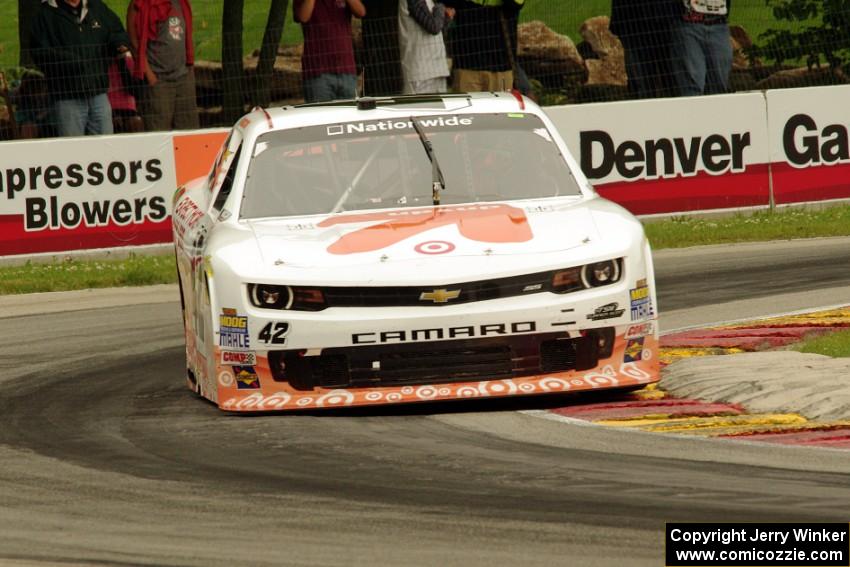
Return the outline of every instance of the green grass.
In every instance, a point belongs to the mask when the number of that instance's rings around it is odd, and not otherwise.
[[[582,40],[578,32],[582,23],[590,17],[610,14],[610,0],[527,0],[526,6],[521,13],[521,21],[542,20],[555,31],[570,36],[576,44]],[[196,49],[199,59],[220,60],[222,0],[193,0],[194,26]],[[0,0],[0,14],[4,14],[0,29],[0,69],[17,66],[19,56],[18,35],[17,0]],[[777,26],[771,11],[766,5],[764,0],[736,0],[732,13],[732,23],[742,25],[754,40],[768,28]],[[243,40],[245,54],[259,48],[269,8],[269,1],[249,0],[245,3],[243,23],[244,29]],[[284,28],[283,44],[294,44],[302,41],[300,27],[291,20],[291,0]],[[106,0],[108,4],[124,22],[128,0]]]
[[[59,262],[44,264],[29,263],[21,266],[9,266],[0,268],[0,295],[108,287],[137,286],[176,282],[175,262],[173,255],[147,256],[140,255],[121,260],[67,260]]]
[[[801,352],[820,354],[832,357],[850,357],[850,330],[842,330],[804,341],[796,346],[794,350]]]
[[[654,249],[738,242],[759,241],[824,236],[850,236],[850,206],[837,206],[822,210],[789,210],[773,213],[761,212],[751,215],[738,215],[726,218],[704,219],[680,217],[669,220],[647,222],[645,228]],[[56,291],[103,287],[134,286],[176,282],[174,258],[170,255],[158,256],[133,256],[125,260],[67,260],[50,264],[30,264],[13,267],[0,267],[0,295],[33,292]]]
[[[712,218],[684,216],[645,223],[646,233],[654,249],[667,248],[677,248],[702,245],[754,241],[762,241],[844,235],[850,235],[850,206],[837,206],[818,210],[798,209],[786,209],[774,211],[760,211],[749,215],[739,214],[729,217]]]

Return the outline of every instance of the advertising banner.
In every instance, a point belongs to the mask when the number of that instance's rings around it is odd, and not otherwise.
[[[560,106],[546,109],[585,174],[601,195],[622,205],[636,215],[769,205],[768,145],[764,98],[760,93],[730,95]]]
[[[162,243],[171,241],[171,198],[180,183],[207,174],[225,134],[222,130],[178,135],[156,133],[102,137],[64,138],[3,144],[0,154],[0,255],[13,255]]]
[[[850,121],[850,107],[847,103],[850,92],[850,85],[767,91],[766,95],[768,111],[768,127],[770,134],[770,151],[774,197],[776,204],[850,198],[850,143],[848,139],[848,125]]]
[[[70,138],[23,142],[4,145],[0,159],[0,255],[24,254],[145,244],[167,241],[170,237],[169,201],[175,189],[174,155],[170,133],[156,133],[129,136]]]

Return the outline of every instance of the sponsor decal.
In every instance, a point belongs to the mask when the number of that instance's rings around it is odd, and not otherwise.
[[[455,249],[455,245],[446,241],[427,241],[417,245],[414,249],[417,253],[428,255],[435,255],[447,253],[452,251]]]
[[[619,317],[624,313],[625,309],[619,309],[619,305],[616,301],[596,308],[593,313],[586,315],[587,319],[595,321],[615,318]]]
[[[243,351],[221,350],[221,364],[231,366],[253,366],[257,364],[256,359],[256,353],[253,351]]]
[[[458,298],[461,293],[461,289],[454,290],[436,289],[429,292],[422,292],[419,297],[420,301],[431,301],[434,303],[447,303],[449,300]]]
[[[789,163],[796,167],[805,167],[819,163],[830,164],[850,160],[850,144],[847,127],[841,124],[830,124],[819,129],[814,119],[806,114],[796,114],[788,119],[783,130],[782,140],[784,152]]]
[[[318,223],[318,227],[328,227],[343,224],[354,224],[371,223],[367,226],[345,234],[326,249],[333,254],[347,254],[376,251],[385,248],[422,233],[440,227],[454,225],[463,237],[473,241],[498,243],[517,242],[526,242],[532,239],[533,235],[524,210],[507,204],[473,205],[399,211],[384,211],[372,213],[333,216]]]
[[[413,123],[409,120],[401,119],[399,120],[383,120],[371,122],[354,122],[327,126],[327,136],[333,136],[347,134],[382,132],[404,130],[413,130]],[[417,118],[417,122],[424,128],[428,128],[452,126],[469,126],[473,124],[474,117],[465,117],[461,118],[456,116],[448,117],[439,116],[432,118]]]
[[[631,314],[631,320],[637,320],[653,316],[654,312],[648,286],[647,287],[645,278],[637,281],[637,286],[630,290]]]
[[[313,223],[298,223],[294,224],[289,224],[285,225],[285,230],[291,231],[312,230],[316,228]]]
[[[422,329],[358,333],[352,334],[352,344],[374,344],[395,343],[452,339],[458,339],[515,334],[530,333],[536,331],[536,323],[532,321],[522,322],[491,324],[484,324],[476,326],[463,326],[443,328],[430,328]]]
[[[235,366],[234,371],[236,383],[239,390],[248,389],[260,389],[260,383],[259,378],[255,371],[253,366]]]
[[[190,199],[186,198],[177,204],[173,212],[173,218],[186,228],[189,229],[193,228],[204,215],[203,211]]]
[[[220,330],[219,332],[220,336],[219,343],[221,347],[242,348],[249,348],[248,324],[248,320],[247,316],[238,314],[235,309],[223,307],[219,322]]]
[[[553,206],[549,205],[537,205],[533,206],[529,206],[525,207],[525,211],[531,213],[538,213],[551,212],[555,210]]]
[[[627,339],[642,338],[640,337],[649,336],[654,334],[654,326],[652,321],[647,322],[635,325],[631,325],[627,330],[625,337]]]
[[[643,353],[644,337],[628,340],[626,346],[624,353],[624,363],[637,362],[643,359]]]
[[[638,140],[626,140],[616,145],[610,134],[600,130],[580,131],[581,169],[589,179],[600,179],[609,175],[614,170],[625,179],[691,176],[701,170],[713,175],[719,175],[730,171],[737,172],[745,170],[743,150],[751,145],[751,132],[735,133],[730,135],[712,134],[704,136],[665,138]]]

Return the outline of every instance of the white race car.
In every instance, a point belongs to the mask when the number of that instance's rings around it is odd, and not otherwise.
[[[650,249],[639,221],[617,205],[596,195],[545,113],[526,98],[508,93],[383,98],[253,110],[230,131],[209,176],[179,189],[174,197],[173,222],[186,336],[189,386],[228,411],[270,411],[569,392],[603,388],[635,388],[659,380],[655,290]]]

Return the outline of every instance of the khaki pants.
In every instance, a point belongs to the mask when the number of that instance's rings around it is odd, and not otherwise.
[[[143,116],[146,131],[165,131],[175,129],[199,129],[199,122],[196,101],[194,73],[190,66],[188,73],[176,81],[159,81],[156,85],[146,87],[143,107]]]
[[[485,71],[462,69],[455,69],[454,72],[452,86],[453,90],[459,92],[474,92],[483,91],[488,92],[507,91],[513,89],[513,73],[511,70],[500,72]]]

